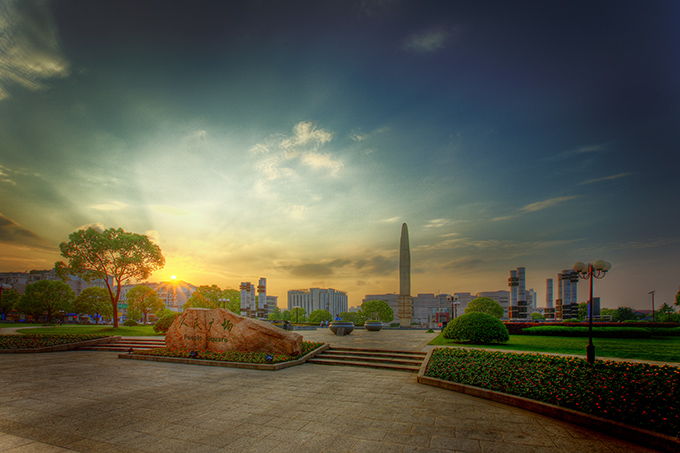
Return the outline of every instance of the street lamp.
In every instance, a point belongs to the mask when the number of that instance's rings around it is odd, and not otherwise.
[[[577,262],[573,265],[573,269],[580,279],[590,279],[589,305],[589,342],[587,348],[587,362],[592,365],[594,363],[595,357],[594,346],[592,342],[593,305],[593,280],[596,278],[601,280],[611,268],[611,263],[601,260],[597,260],[592,263],[586,264],[582,262]]]
[[[655,321],[655,315],[654,310],[655,312],[654,304],[654,300],[655,290],[654,290],[647,293],[652,295],[652,319],[654,323]]]

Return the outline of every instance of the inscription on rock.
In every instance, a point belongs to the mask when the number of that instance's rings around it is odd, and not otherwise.
[[[297,355],[301,353],[302,347],[302,336],[296,333],[285,331],[266,322],[237,315],[226,309],[211,309],[189,308],[177,317],[167,332],[165,340],[167,348],[176,348],[190,350],[233,351],[265,352],[271,354]]]

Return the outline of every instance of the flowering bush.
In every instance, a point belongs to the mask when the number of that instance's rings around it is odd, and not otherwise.
[[[35,349],[85,341],[106,337],[106,335],[88,334],[26,334],[22,335],[0,335],[0,349]]]
[[[438,348],[433,352],[426,372],[427,376],[501,392],[576,410],[673,436],[680,436],[680,369],[670,366],[658,366],[631,362],[597,361],[591,367],[585,359],[533,354],[522,354],[451,348]]]
[[[277,363],[294,360],[307,354],[317,348],[324,344],[321,342],[303,342],[301,354],[296,356],[282,355],[273,355],[262,352],[232,351],[210,351],[204,350],[194,351],[172,348],[158,348],[147,350],[136,351],[134,354],[164,357],[187,358],[191,358],[203,360],[210,360],[231,362],[254,363],[258,364]],[[273,360],[267,361],[267,355],[271,356]]]

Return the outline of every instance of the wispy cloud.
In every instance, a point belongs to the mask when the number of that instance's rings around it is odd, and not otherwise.
[[[125,203],[118,201],[113,201],[109,203],[97,204],[90,207],[97,210],[106,211],[114,211],[121,210],[129,206]]]
[[[2,64],[0,64],[0,100],[9,97],[8,85],[16,84],[32,90],[40,89],[45,87],[44,81],[54,77],[66,77],[70,71],[68,61],[62,54],[60,49],[57,30],[49,11],[49,5],[45,2],[8,0],[0,3],[0,55],[2,55]]]
[[[403,44],[403,48],[404,50],[422,54],[435,52],[444,48],[449,38],[450,34],[449,32],[443,29],[431,29],[421,32],[412,34],[406,38]]]
[[[551,208],[567,201],[581,197],[579,196],[563,196],[528,204],[520,208],[516,213],[503,216],[499,216],[492,219],[492,221],[500,221],[509,220],[520,216],[526,214],[539,211],[546,209]]]
[[[380,222],[385,223],[395,223],[400,221],[401,219],[401,217],[393,217],[389,218],[380,220]]]
[[[18,244],[46,249],[52,249],[53,247],[49,246],[45,240],[34,232],[21,226],[21,225],[1,214],[0,215],[0,242]]]
[[[425,228],[439,228],[447,226],[452,224],[453,222],[452,220],[448,219],[433,219],[429,221],[425,224]]]
[[[537,202],[533,203],[524,206],[519,210],[523,213],[527,213],[534,212],[550,208],[558,205],[564,202],[574,199],[579,198],[579,196],[563,196]]]
[[[620,173],[615,175],[599,178],[597,178],[581,182],[579,185],[584,185],[605,181],[617,179],[629,176],[633,174],[633,173],[628,172],[626,173]]]

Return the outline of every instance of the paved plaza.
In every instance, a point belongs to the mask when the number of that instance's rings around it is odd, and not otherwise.
[[[472,451],[529,452],[593,451],[598,452],[642,452],[651,450],[574,425],[512,407],[417,383],[415,373],[307,364],[274,372],[117,359],[116,353],[73,351],[56,353],[0,355],[0,452],[112,451],[186,452],[219,451],[308,452]],[[303,333],[306,340],[325,341],[335,345],[413,350],[422,348],[436,334],[390,331],[374,333],[358,330],[348,337],[336,337],[322,329]]]

